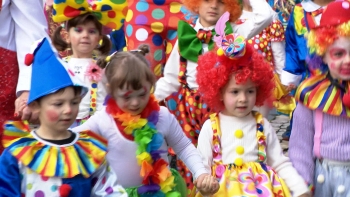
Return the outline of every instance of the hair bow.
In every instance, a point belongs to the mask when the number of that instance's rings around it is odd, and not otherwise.
[[[120,29],[122,25],[123,20],[125,19],[127,8],[127,1],[110,1],[102,0],[104,1],[98,0],[92,1],[91,6],[87,0],[54,0],[53,9],[53,20],[56,22],[62,22],[67,21],[73,18],[86,13],[90,12],[94,14],[100,22],[102,24],[113,29]]]
[[[214,40],[219,48],[216,54],[220,56],[224,55],[231,59],[237,59],[243,56],[244,56],[246,49],[246,42],[244,37],[240,35],[236,34],[230,34],[226,35],[225,32],[226,23],[229,19],[230,15],[229,12],[225,12],[220,18],[217,23],[215,27],[215,30],[217,34],[214,38]]]

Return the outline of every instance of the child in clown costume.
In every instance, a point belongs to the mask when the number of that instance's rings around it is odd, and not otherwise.
[[[319,70],[316,74],[305,80],[301,83],[296,92],[296,98],[298,104],[294,112],[294,121],[289,146],[289,155],[294,166],[308,184],[315,186],[314,197],[338,197],[350,195],[350,157],[349,153],[350,147],[350,135],[349,131],[350,123],[350,96],[349,92],[350,84],[350,1],[336,1],[329,4],[323,13],[319,26],[311,29],[307,37],[310,56],[308,64],[310,70]]]
[[[198,20],[193,24],[189,24],[184,21],[179,21],[178,28],[178,38],[165,66],[164,72],[164,76],[157,81],[155,92],[156,98],[160,101],[165,100],[166,105],[170,111],[174,114],[188,138],[196,145],[200,129],[204,122],[208,117],[209,108],[203,103],[200,95],[197,91],[198,86],[196,82],[196,69],[198,56],[206,52],[213,47],[213,43],[212,38],[215,34],[214,27],[220,16],[226,11],[230,12],[230,21],[227,26],[227,32],[238,32],[247,37],[251,37],[260,32],[271,22],[271,7],[263,0],[255,0],[250,2],[253,8],[253,20],[250,20],[240,26],[234,25],[234,23],[242,13],[242,6],[239,1],[225,0],[224,1],[216,0],[205,1],[203,0],[183,0],[184,6],[193,13],[198,14]],[[192,178],[190,173],[183,165],[180,160],[178,164],[178,169],[182,174],[190,188],[192,188]],[[230,22],[233,23],[232,28]]]
[[[87,87],[81,86],[79,81],[53,50],[48,40],[44,38],[34,52],[34,56],[31,83],[31,89],[29,93],[28,104],[31,109],[39,112],[40,125],[36,130],[30,131],[28,123],[20,121],[10,121],[5,123],[4,130],[3,144],[6,148],[0,158],[1,169],[0,174],[0,196],[20,197],[25,196],[59,196],[63,197],[112,196],[128,197],[125,190],[118,184],[116,174],[109,167],[105,158],[107,151],[107,141],[90,131],[83,131],[76,133],[66,129],[75,121],[81,98],[88,91]]]
[[[215,37],[217,48],[199,57],[197,81],[199,85],[198,91],[202,94],[204,100],[214,113],[210,115],[210,119],[205,122],[199,135],[197,147],[207,170],[211,171],[212,175],[217,177],[220,183],[220,189],[214,196],[291,196],[290,192],[295,196],[309,196],[307,186],[300,175],[296,172],[288,158],[284,156],[276,134],[269,122],[259,113],[253,110],[253,106],[261,106],[271,94],[274,86],[273,73],[269,63],[264,61],[264,57],[254,50],[251,46],[246,44],[244,37],[234,34],[225,35],[222,25],[226,23],[225,13],[215,27],[218,36]]]
[[[79,125],[97,111],[102,109],[105,98],[107,94],[104,86],[101,81],[103,71],[96,65],[96,59],[101,55],[108,55],[110,51],[111,46],[109,38],[105,35],[103,35],[103,24],[110,26],[108,27],[120,28],[121,24],[116,22],[124,17],[118,9],[122,9],[125,4],[116,4],[106,1],[95,1],[90,4],[86,1],[84,1],[77,3],[77,1],[60,2],[58,1],[53,3],[53,12],[52,19],[56,22],[66,22],[67,42],[61,35],[62,27],[58,27],[54,32],[52,36],[53,45],[60,51],[64,51],[68,48],[71,48],[72,55],[64,58],[72,72],[84,82],[84,85],[90,87],[90,90],[82,100],[80,104],[79,113],[76,122],[71,126],[74,127]],[[108,16],[113,16],[114,13],[115,18],[105,17]],[[79,11],[84,7],[85,11]],[[110,12],[107,16],[106,12]],[[106,9],[108,7],[111,9]]]
[[[319,25],[322,15],[324,9],[332,0],[305,0],[300,3],[294,6],[293,10],[290,15],[285,34],[286,40],[286,45],[285,49],[286,53],[286,60],[285,67],[282,72],[281,77],[281,83],[286,86],[288,91],[292,91],[293,96],[295,91],[295,89],[299,84],[303,80],[312,75],[306,64],[307,45],[306,44],[305,35],[310,29],[315,27]],[[282,134],[283,139],[288,140],[290,136],[291,132],[291,128],[289,127],[286,132]],[[293,115],[290,125],[293,125]]]
[[[197,185],[203,194],[210,194],[215,193],[218,189],[218,182],[205,171],[199,155],[194,146],[184,134],[179,124],[173,115],[164,107],[160,107],[152,92],[156,79],[152,71],[149,69],[147,61],[144,56],[150,49],[145,44],[138,50],[115,53],[105,59],[99,59],[98,64],[105,69],[106,77],[106,86],[110,96],[106,102],[106,107],[102,110],[97,112],[92,116],[82,125],[73,129],[77,131],[89,129],[108,139],[109,143],[107,158],[112,167],[116,172],[119,177],[123,177],[120,183],[127,190],[129,197],[168,196],[185,197],[187,194],[187,188],[183,180],[178,171],[169,168],[168,155],[168,147],[172,147],[184,161],[193,174],[198,183]]]

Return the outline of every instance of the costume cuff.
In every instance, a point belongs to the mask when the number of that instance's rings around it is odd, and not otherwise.
[[[282,84],[287,86],[291,84],[296,85],[294,86],[298,86],[302,78],[302,75],[295,75],[283,70],[281,76],[281,82]]]

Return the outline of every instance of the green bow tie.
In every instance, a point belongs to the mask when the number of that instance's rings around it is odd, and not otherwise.
[[[199,32],[198,32],[190,25],[186,22],[180,20],[178,24],[178,42],[180,55],[184,58],[191,61],[196,62],[198,61],[198,56],[202,54],[202,49],[203,51],[202,44],[207,42],[209,50],[212,50],[214,47],[214,43],[212,37],[216,35],[215,30],[214,28],[211,32],[209,31],[199,30]],[[225,34],[229,34],[233,33],[233,31],[230,22],[226,22]]]

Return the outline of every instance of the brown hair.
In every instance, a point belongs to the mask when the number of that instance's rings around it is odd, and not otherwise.
[[[89,22],[93,22],[99,32],[100,35],[102,35],[102,43],[97,49],[101,54],[99,55],[108,55],[111,49],[111,44],[110,40],[107,36],[102,34],[102,31],[103,25],[100,23],[95,15],[91,13],[85,13],[87,14],[80,15],[67,21],[66,25],[66,29],[68,33],[70,28],[75,27],[79,25],[88,23]],[[63,40],[60,33],[62,29],[62,27],[58,27],[54,32],[51,38],[53,44],[58,51],[63,51],[70,47],[70,44]]]
[[[73,88],[74,95],[76,96],[81,94],[83,90],[84,89],[80,86],[69,86],[62,88],[52,93],[48,94],[45,95],[40,97],[33,101],[39,102],[38,103],[40,104],[41,99],[49,95],[56,94],[63,94],[66,89],[71,87],[72,88]]]
[[[110,89],[112,94],[118,88],[122,89],[126,84],[128,89],[131,85],[131,89],[138,90],[143,87],[142,81],[145,80],[151,84],[151,86],[154,86],[156,81],[156,77],[149,67],[149,63],[144,56],[149,52],[149,47],[146,45],[141,45],[138,50],[133,51],[117,52],[110,58],[109,62],[106,61],[106,57],[102,57],[96,62],[101,68],[105,68],[105,76]]]

